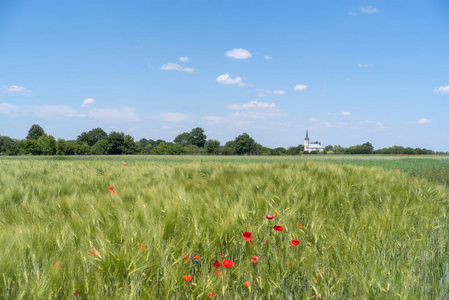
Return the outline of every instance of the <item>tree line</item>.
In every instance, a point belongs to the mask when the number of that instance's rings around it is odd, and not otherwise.
[[[208,155],[291,155],[310,154],[305,152],[302,144],[287,148],[282,147],[272,148],[265,147],[258,143],[246,133],[242,133],[233,140],[229,141],[222,145],[216,140],[208,140],[203,128],[197,127],[188,132],[180,133],[171,143],[160,139],[156,140],[143,138],[136,142],[131,135],[113,131],[108,134],[101,128],[95,128],[89,131],[82,132],[75,140],[56,139],[51,135],[47,135],[41,126],[34,124],[29,130],[25,140],[20,140],[0,135],[0,155],[109,155],[132,154],[175,155],[201,154]],[[339,145],[329,145],[324,148],[324,154],[435,154],[443,154],[425,149],[396,146],[375,150],[372,144],[368,142],[363,144],[345,148]],[[323,153],[313,152],[310,155]]]

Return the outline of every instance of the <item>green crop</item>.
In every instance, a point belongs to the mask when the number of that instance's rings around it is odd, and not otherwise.
[[[449,297],[449,257],[448,190],[423,170],[442,170],[442,178],[447,181],[446,159],[426,160],[356,158],[344,160],[336,156],[329,158],[247,158],[165,157],[116,157],[36,158],[0,159],[0,299],[205,299],[211,291],[216,299],[378,299],[444,299]],[[217,269],[212,263],[226,259],[235,263],[234,267]],[[241,238],[245,230],[254,238],[249,242]],[[274,231],[274,225],[282,226],[283,231]],[[296,238],[300,243],[293,247],[290,242]],[[191,281],[184,281],[186,274],[192,277]],[[259,257],[256,263],[250,261],[253,256]],[[274,219],[268,220],[265,215],[274,215]],[[107,190],[110,185],[115,193]]]

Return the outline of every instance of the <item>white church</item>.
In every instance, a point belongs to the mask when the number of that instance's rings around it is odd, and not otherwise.
[[[307,129],[306,132],[306,136],[304,140],[304,151],[302,152],[306,152],[310,153],[313,151],[320,152],[324,152],[324,148],[319,144],[309,144],[308,131]]]

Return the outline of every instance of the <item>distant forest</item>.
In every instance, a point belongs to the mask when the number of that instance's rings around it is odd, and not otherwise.
[[[298,155],[349,154],[408,154],[412,155],[449,154],[448,152],[436,152],[426,149],[397,146],[375,150],[370,142],[345,148],[339,145],[329,145],[324,147],[324,152],[304,152],[304,144],[287,148],[279,147],[273,149],[263,146],[258,143],[246,133],[242,133],[233,140],[229,141],[222,145],[216,140],[208,140],[203,128],[197,127],[188,132],[180,133],[171,143],[163,140],[142,139],[136,142],[132,136],[119,132],[113,131],[108,134],[101,128],[95,128],[87,132],[83,132],[74,140],[55,139],[52,135],[47,135],[41,126],[35,124],[29,129],[28,134],[24,140],[20,140],[0,135],[0,155],[122,155],[140,154],[163,155],[192,155],[196,154],[203,155]],[[316,141],[312,143],[320,143]]]

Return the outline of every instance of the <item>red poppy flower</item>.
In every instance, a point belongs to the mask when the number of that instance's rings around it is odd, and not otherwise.
[[[89,255],[92,256],[93,256],[97,253],[99,253],[99,250],[94,249],[96,248],[92,248],[88,251],[90,251]]]
[[[217,259],[216,261],[212,263],[213,266],[218,269],[220,268],[220,263]]]
[[[281,226],[275,225],[277,226],[273,226],[273,229],[276,231],[283,231],[283,230],[282,226]]]
[[[303,228],[303,224],[299,223],[296,224],[301,228]]]
[[[191,281],[192,277],[190,275],[186,275],[184,276],[183,277],[186,282],[187,282]]]
[[[112,191],[112,195],[116,195],[117,193],[117,191]]]
[[[276,211],[274,214],[275,216],[279,214],[277,213]]]
[[[221,274],[221,273],[222,272],[218,271],[213,272],[218,276],[222,275]]]
[[[251,286],[250,282],[244,282],[245,287],[249,288]]]
[[[411,179],[414,179],[414,177],[411,177]]]
[[[258,257],[256,256],[252,256],[251,259],[252,262],[255,263],[258,261]]]
[[[194,260],[198,260],[199,256],[200,255],[195,254],[194,256]]]
[[[208,297],[213,298],[214,295],[216,295],[216,293],[210,292],[207,294]]]
[[[272,219],[276,216],[270,215],[266,215],[266,218],[268,219]]]
[[[222,264],[223,268],[229,268],[234,266],[234,262],[231,261],[226,259],[227,260],[222,260]]]
[[[77,289],[74,294],[76,296],[78,296],[80,294],[80,290],[78,289]]]
[[[414,175],[415,175],[415,172],[411,173]]]
[[[57,269],[61,269],[60,268],[62,264],[63,263],[56,261],[58,262],[56,262],[54,267]]]
[[[293,239],[290,243],[290,245],[294,247],[300,243],[299,240],[295,239]]]
[[[139,247],[140,245],[140,250],[142,250],[143,252],[145,245],[144,243],[140,243]]]
[[[393,170],[396,172],[398,172],[398,169]]]
[[[114,187],[110,186],[106,189],[109,191],[113,191]]]
[[[267,240],[266,239],[265,244],[269,244],[269,241]]]
[[[222,252],[221,255],[222,259],[224,256],[224,254]]]
[[[190,258],[190,257],[184,254],[181,256],[183,257],[183,261],[189,260]]]
[[[127,166],[127,164],[123,164],[126,166]]]
[[[438,182],[438,184],[441,184],[441,182]]]
[[[242,239],[244,239],[246,241],[251,242],[249,241],[254,238],[251,236],[251,232],[247,231],[244,231],[243,234]]]

